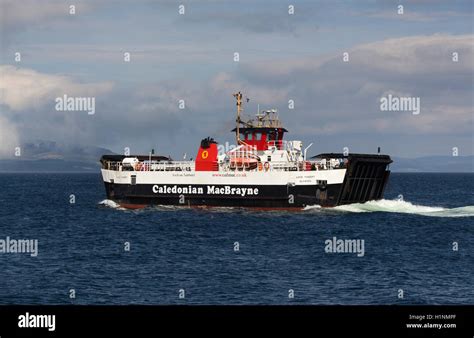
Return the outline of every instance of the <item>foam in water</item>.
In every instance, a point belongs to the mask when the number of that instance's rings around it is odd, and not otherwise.
[[[321,209],[322,207],[319,205],[308,205],[310,206],[305,206],[303,209],[303,211],[308,211],[317,209]]]
[[[116,202],[111,200],[105,199],[98,203],[100,205],[111,208],[121,210],[126,210],[126,209],[122,207],[117,203]]]
[[[341,211],[358,213],[367,212],[388,212],[412,214],[437,217],[470,217],[474,216],[474,206],[467,206],[455,208],[432,207],[430,206],[417,205],[401,200],[384,200],[373,201],[369,201],[365,203],[358,203],[338,206],[332,209]]]
[[[430,206],[416,205],[406,201],[398,200],[384,200],[370,201],[363,203],[358,203],[338,206],[330,209],[331,210],[346,212],[360,213],[375,212],[386,212],[412,214],[436,217],[474,217],[474,206],[467,206],[455,208],[432,207]],[[111,200],[105,199],[97,204],[107,207],[119,210],[128,210]],[[155,206],[155,210],[167,211],[182,210],[184,207],[176,206]],[[312,205],[304,207],[303,211],[319,211],[323,210],[320,205]],[[222,207],[215,210],[222,212],[222,211],[233,212],[239,209],[233,208]]]

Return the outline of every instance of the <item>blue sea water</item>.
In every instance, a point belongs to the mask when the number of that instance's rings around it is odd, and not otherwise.
[[[122,210],[106,199],[100,175],[91,174],[0,174],[0,239],[38,239],[38,255],[0,253],[0,304],[474,304],[474,174],[395,174],[391,176],[384,200],[361,205],[342,206],[335,209],[322,209],[315,206],[301,212],[267,212],[236,209],[212,209],[208,210],[159,207],[136,211]],[[325,241],[334,237],[341,239],[364,239],[364,257],[353,253],[325,253]],[[124,242],[130,242],[130,251],[124,250]],[[70,289],[75,289],[75,298],[70,298]],[[70,204],[71,194],[75,195],[75,204]],[[294,290],[294,298],[289,298],[289,289]],[[180,289],[184,290],[184,299],[179,297]],[[453,242],[457,242],[458,250],[453,250]]]

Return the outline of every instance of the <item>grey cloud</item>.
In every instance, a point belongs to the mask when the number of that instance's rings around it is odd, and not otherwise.
[[[314,20],[318,13],[318,8],[314,4],[308,3],[293,3],[277,2],[273,4],[260,3],[256,6],[254,1],[246,2],[233,2],[229,9],[229,3],[226,4],[217,2],[208,4],[199,9],[193,8],[190,3],[189,15],[188,13],[185,18],[180,18],[175,22],[184,25],[198,27],[204,25],[214,26],[221,30],[224,28],[236,32],[240,31],[259,34],[277,33],[284,34],[298,35],[299,30],[303,25],[307,25],[312,31],[316,32],[320,28]],[[288,9],[288,5],[293,5],[295,9],[295,14],[289,16]]]
[[[293,59],[286,62],[242,63],[235,72],[218,72],[207,82],[188,79],[165,81],[128,87],[116,87],[100,94],[96,116],[49,114],[46,108],[33,113],[23,108],[21,113],[28,117],[15,124],[21,136],[46,134],[58,137],[72,137],[79,142],[87,142],[112,147],[117,151],[126,146],[144,151],[154,147],[160,153],[179,154],[186,151],[194,152],[200,139],[208,135],[217,137],[219,141],[232,140],[232,136],[228,131],[233,125],[235,104],[231,94],[239,89],[252,99],[245,107],[246,114],[253,114],[259,102],[263,108],[278,108],[282,119],[290,131],[292,137],[301,138],[307,142],[317,140],[317,149],[324,151],[338,151],[344,146],[357,147],[362,151],[373,151],[374,143],[402,154],[422,155],[412,145],[402,142],[398,144],[393,139],[429,139],[440,149],[450,149],[446,143],[455,139],[459,148],[468,149],[472,138],[472,79],[473,73],[471,35],[460,36],[436,35],[410,37],[357,46],[350,50],[350,62],[342,63],[342,51],[335,54],[303,59]],[[410,112],[380,112],[379,97],[391,92],[422,97],[422,113],[415,117]],[[452,49],[461,51],[459,63],[453,64],[448,60]],[[289,98],[295,100],[296,108],[291,112],[287,106]],[[186,101],[186,110],[177,109],[180,98]],[[63,124],[71,129],[67,132],[60,132]]]

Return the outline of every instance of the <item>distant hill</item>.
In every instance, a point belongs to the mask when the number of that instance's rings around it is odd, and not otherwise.
[[[98,172],[100,168],[99,160],[102,155],[107,154],[115,154],[111,150],[103,148],[91,146],[65,145],[50,141],[35,141],[37,142],[26,143],[21,146],[21,156],[8,159],[0,159],[0,172]]]
[[[474,156],[429,156],[412,159],[394,157],[393,162],[390,167],[393,172],[474,172]]]
[[[22,153],[20,157],[8,159],[0,160],[0,172],[98,172],[100,168],[99,160],[102,155],[107,154],[114,154],[111,150],[92,146],[64,145],[51,141],[37,141],[22,145]],[[394,162],[390,166],[391,172],[474,172],[474,156],[429,156],[412,159],[393,157]]]

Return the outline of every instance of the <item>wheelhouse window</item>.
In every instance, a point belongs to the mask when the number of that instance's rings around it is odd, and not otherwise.
[[[245,138],[249,141],[252,141],[253,139],[253,135],[251,132],[246,134],[247,136],[247,138]]]
[[[258,132],[255,134],[255,138],[258,142],[259,141],[262,139],[262,133]]]

